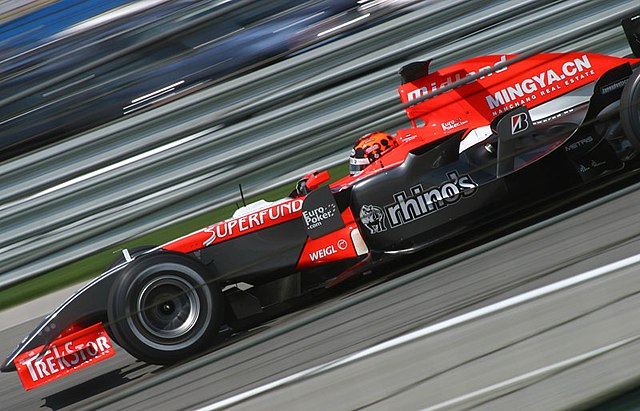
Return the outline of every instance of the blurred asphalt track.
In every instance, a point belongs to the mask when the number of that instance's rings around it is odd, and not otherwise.
[[[423,278],[208,365],[108,406],[109,409],[145,409],[164,410],[197,408],[358,351],[406,333],[639,253],[640,237],[640,192],[634,192]],[[416,409],[430,406],[563,361],[640,333],[638,287],[635,270],[622,275],[612,275],[532,304],[456,328],[344,368],[319,378],[324,385],[297,384],[293,393],[286,387],[237,408],[242,409],[345,409]],[[544,373],[527,385],[486,404],[491,409],[555,409],[595,397],[610,384],[622,387],[640,373],[640,367],[627,358],[637,358],[638,344],[631,343],[558,372]],[[116,357],[30,392],[23,392],[16,374],[0,374],[0,396],[6,409],[77,409],[136,385],[140,377],[153,377],[171,371],[137,362],[120,349]],[[235,339],[247,341],[308,316],[359,293],[357,289],[351,293],[279,319]],[[35,323],[31,321],[14,326],[0,333],[0,352],[7,352]]]

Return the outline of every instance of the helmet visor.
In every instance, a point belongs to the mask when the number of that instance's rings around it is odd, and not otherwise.
[[[365,158],[355,158],[351,157],[350,160],[350,175],[353,176],[359,175],[370,163],[369,159]]]

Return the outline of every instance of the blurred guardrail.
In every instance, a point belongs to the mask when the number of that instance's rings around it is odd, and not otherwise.
[[[624,0],[516,1],[468,1],[424,2],[424,7],[374,27],[186,97],[156,109],[69,139],[59,144],[0,165],[0,288],[6,287],[135,236],[236,200],[238,182],[250,193],[258,192],[276,180],[281,184],[318,165],[346,161],[348,149],[358,135],[377,129],[392,130],[406,125],[403,110],[389,110],[398,105],[396,72],[401,65],[418,59],[433,58],[435,69],[475,55],[518,52],[555,39],[561,50],[585,50],[617,55],[630,53],[618,21],[635,7]]]
[[[54,2],[56,0],[0,0],[0,23],[16,18],[25,14]]]

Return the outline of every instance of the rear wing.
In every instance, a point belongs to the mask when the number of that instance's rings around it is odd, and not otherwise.
[[[398,90],[402,104],[409,104],[406,108],[406,113],[415,128],[417,120],[423,120],[426,115],[444,111],[443,120],[450,121],[461,126],[467,122],[466,120],[457,121],[457,118],[445,118],[451,113],[466,113],[471,112],[478,113],[477,102],[472,100],[479,98],[484,100],[484,94],[488,93],[482,80],[488,81],[497,74],[504,72],[506,68],[493,69],[496,65],[505,63],[507,59],[514,55],[495,55],[491,56],[480,56],[431,72],[430,67],[431,60],[413,62],[402,67],[399,72],[402,82]],[[479,74],[483,71],[487,73],[476,81],[469,82],[465,85],[429,99],[411,104],[412,100],[417,100],[426,95],[438,92],[467,77]],[[493,120],[492,114],[480,113],[479,115],[484,118],[483,123]],[[450,127],[446,123],[444,127]]]
[[[460,131],[464,128],[471,130],[491,123],[495,117],[522,105],[531,109],[595,81],[611,69],[627,64],[638,65],[640,59],[622,58],[586,52],[570,52],[565,53],[541,53],[522,59],[510,54],[479,56],[432,71],[428,60],[415,62],[405,66],[400,70],[402,81],[398,91],[408,117],[414,127],[427,127],[433,135],[438,136]],[[640,55],[640,42],[635,42],[640,36],[640,12],[639,16],[627,18],[624,23],[633,40],[636,52]],[[453,84],[460,85],[452,89]]]
[[[637,11],[635,14],[622,20],[622,26],[634,56],[640,59],[640,11]]]

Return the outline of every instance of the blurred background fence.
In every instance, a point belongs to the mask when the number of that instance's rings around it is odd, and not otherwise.
[[[155,90],[164,98],[143,109],[82,133],[76,133],[53,144],[6,159],[0,166],[0,288],[4,288],[152,230],[238,200],[238,182],[250,194],[294,180],[308,171],[344,162],[356,137],[374,130],[392,131],[408,125],[396,92],[399,66],[418,60],[433,59],[433,70],[476,55],[522,52],[546,43],[561,51],[582,50],[623,56],[630,53],[618,21],[638,5],[623,0],[511,1],[404,1],[389,9],[377,9],[378,19],[326,42],[322,37],[335,28],[343,29],[356,20],[364,21],[373,14],[363,7],[345,20],[322,21],[313,33],[314,40],[292,46],[284,53],[277,52],[208,81],[198,81],[184,93],[166,87]],[[55,103],[58,111],[78,92],[73,79],[89,77],[97,70],[127,55],[120,48],[51,75],[40,75],[14,93],[0,92],[0,111],[21,99],[46,94],[47,88],[64,85]],[[170,24],[172,36],[158,29],[160,20],[144,21],[149,32],[128,46],[132,52],[143,45],[158,47],[186,31],[213,18],[222,18],[247,2],[190,2],[187,9],[170,8],[163,16],[162,24]],[[65,49],[43,42],[46,59],[25,52],[35,63],[19,67],[19,53],[7,54],[0,66],[10,60],[17,73],[30,73],[30,67],[45,66]],[[45,108],[36,105],[6,118],[3,123],[16,116],[35,123]],[[105,28],[82,31],[80,48],[105,40],[92,37]],[[100,100],[88,100],[80,105],[88,112],[100,109]],[[118,76],[128,76],[125,65],[110,73],[105,85]],[[134,27],[111,35],[130,36]],[[296,18],[311,20],[311,14]]]

